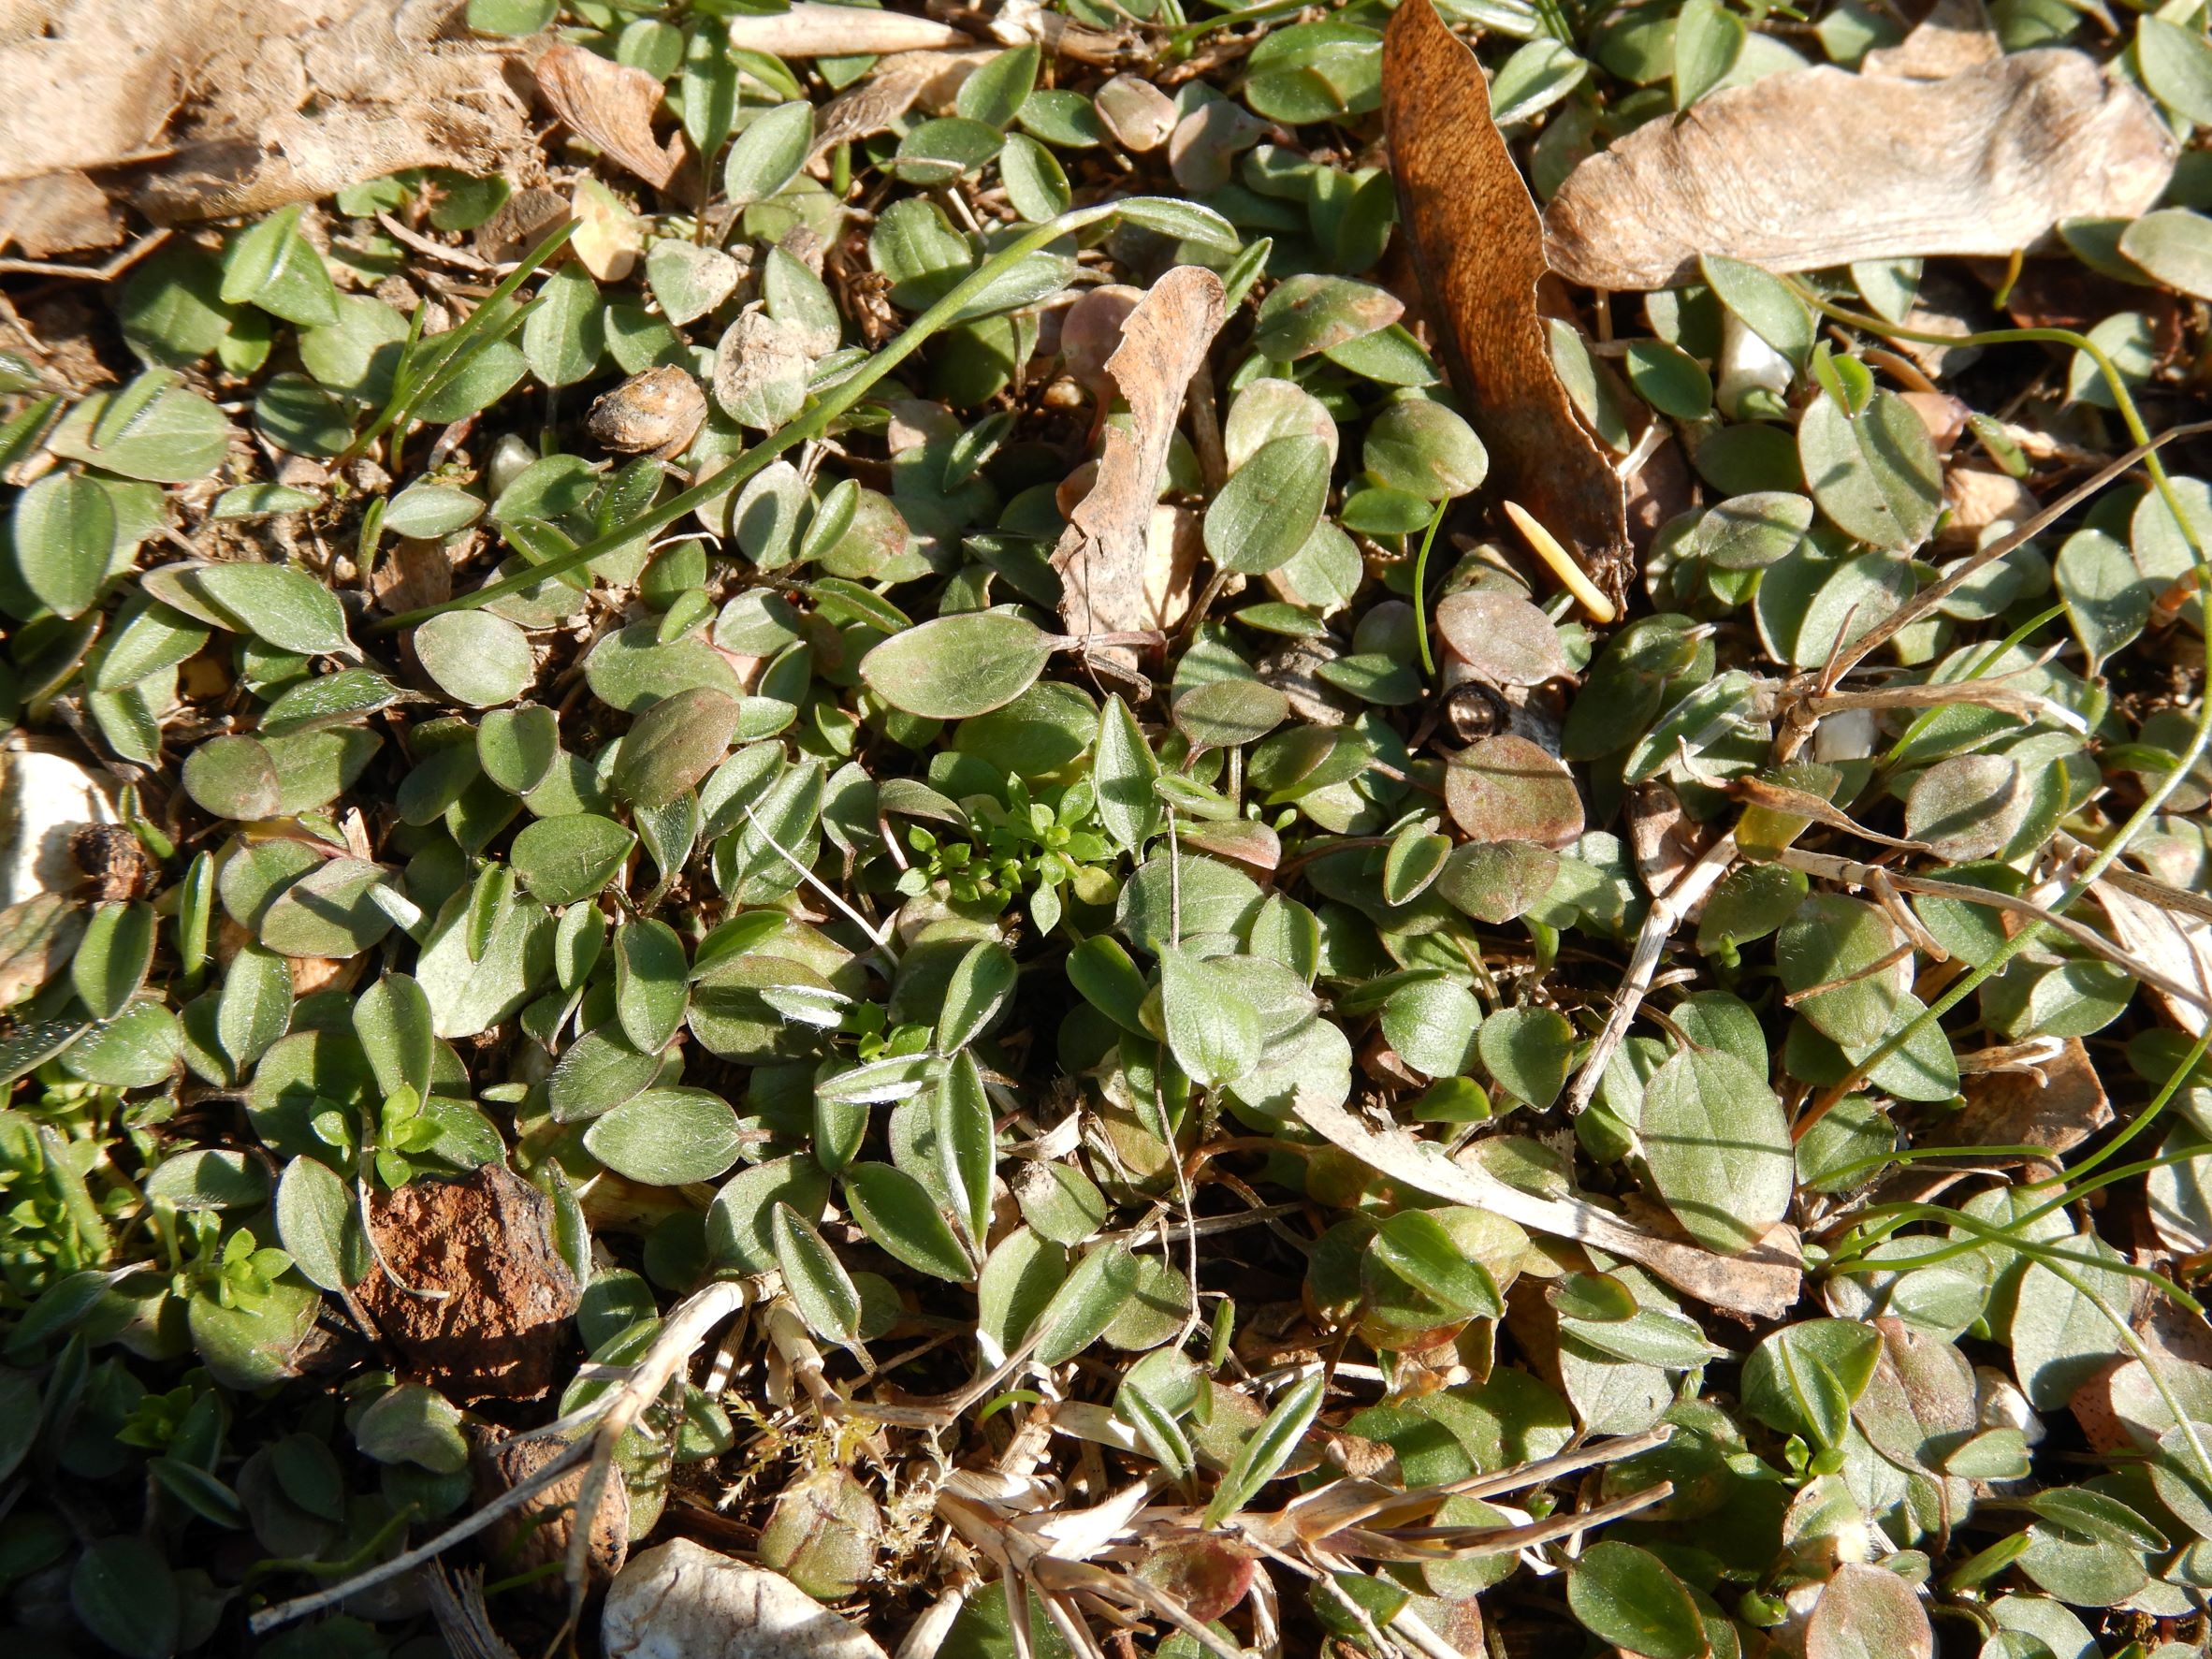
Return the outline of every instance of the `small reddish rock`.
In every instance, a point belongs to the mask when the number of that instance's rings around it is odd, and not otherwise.
[[[460,1404],[489,1399],[536,1399],[549,1390],[565,1324],[579,1306],[581,1288],[549,1239],[550,1201],[502,1165],[492,1163],[457,1181],[422,1179],[373,1200],[371,1223],[377,1245],[391,1272],[372,1271],[357,1288],[359,1301],[382,1332],[425,1379]],[[408,1293],[412,1290],[444,1292],[441,1298]]]

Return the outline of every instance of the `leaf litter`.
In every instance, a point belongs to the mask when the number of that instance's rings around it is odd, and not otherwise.
[[[2176,150],[2152,101],[2079,51],[2048,48],[1990,57],[1938,78],[1817,67],[1776,73],[1703,99],[1676,121],[1653,123],[1575,169],[1545,211],[1546,249],[1555,269],[1593,287],[1635,291],[1675,284],[1692,276],[1700,254],[1721,254],[1780,272],[1945,255],[2005,256],[2041,243],[2068,220],[2132,220],[2157,204],[2173,172]]]
[[[72,8],[0,51],[81,67],[40,88],[0,218],[31,258],[0,264],[2,837],[0,1192],[0,1579],[10,1637],[131,1654],[269,1652],[1350,1654],[1929,1652],[1942,1627],[1991,1659],[2177,1659],[2204,1638],[2212,1342],[2198,1302],[2212,1222],[2203,537],[2204,20],[1940,4],[1915,29],[1869,7],[1346,6],[1330,12],[1018,5],[982,11],[375,0],[326,14]]]

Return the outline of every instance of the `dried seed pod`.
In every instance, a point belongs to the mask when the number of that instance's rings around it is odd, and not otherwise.
[[[128,829],[119,824],[85,823],[69,833],[69,856],[96,888],[99,902],[122,903],[148,895],[159,880],[159,869]]]
[[[592,403],[586,425],[591,438],[607,449],[628,453],[653,451],[677,452],[689,442],[706,414],[706,396],[693,377],[678,366],[663,365],[636,373]]]

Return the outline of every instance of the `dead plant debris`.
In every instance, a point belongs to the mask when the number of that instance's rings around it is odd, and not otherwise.
[[[1193,7],[1164,0],[779,6],[777,0],[40,0],[0,17],[0,1637],[9,1655],[919,1659],[2182,1659],[2204,1649],[2212,1588],[2212,716],[2205,706],[2212,47],[2202,7],[1456,0]]]

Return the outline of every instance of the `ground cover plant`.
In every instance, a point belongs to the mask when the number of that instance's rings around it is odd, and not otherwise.
[[[2212,913],[2205,610],[2212,57],[2204,7],[1468,0],[881,7],[744,0],[364,0],[333,21],[128,4],[0,44],[0,67],[35,75],[0,162],[0,1637],[11,1654],[1404,1654],[2175,1659],[2204,1648],[2212,1576]],[[127,39],[182,68],[167,97],[96,100]]]

